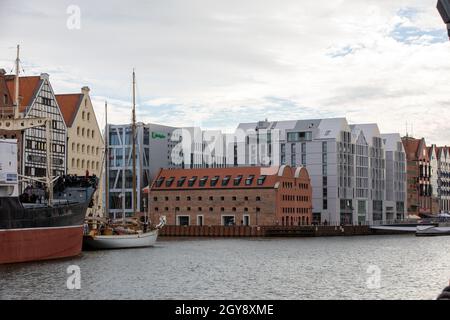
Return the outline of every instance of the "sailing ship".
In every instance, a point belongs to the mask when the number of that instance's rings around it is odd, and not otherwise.
[[[24,118],[19,116],[19,45],[17,49],[14,104],[13,109],[0,115],[0,130],[21,131],[30,128],[45,126],[46,144],[46,177],[26,177],[18,174],[17,139],[0,139],[0,204],[0,264],[13,263],[62,258],[75,256],[81,253],[83,233],[83,223],[86,212],[91,203],[92,197],[96,189],[97,181],[96,177],[52,177],[52,151],[51,119],[43,118]],[[19,196],[19,179],[29,184]]]
[[[158,225],[152,226],[148,218],[148,214],[146,208],[144,208],[144,220],[142,223],[137,217],[137,197],[136,174],[136,136],[135,91],[136,83],[135,72],[133,69],[133,95],[132,118],[132,202],[133,215],[132,218],[126,219],[123,211],[121,221],[111,221],[107,218],[109,213],[108,156],[105,156],[105,212],[105,216],[101,219],[88,218],[85,223],[85,231],[83,245],[86,249],[118,249],[127,248],[146,247],[153,246],[157,240],[158,230],[164,226],[166,222],[165,217],[162,217]],[[108,135],[107,110],[107,103],[105,103],[105,155],[109,155],[108,148]]]

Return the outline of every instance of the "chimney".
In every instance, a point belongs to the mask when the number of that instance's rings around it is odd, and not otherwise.
[[[87,86],[83,86],[81,89],[81,91],[83,94],[88,95],[90,91],[90,88]]]

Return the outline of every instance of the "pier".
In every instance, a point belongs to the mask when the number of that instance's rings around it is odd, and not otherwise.
[[[383,229],[371,227],[366,225],[360,226],[184,226],[168,225],[160,230],[159,236],[164,237],[314,237],[337,236],[351,236],[374,235],[379,235],[398,234],[405,233],[404,230],[394,229]]]

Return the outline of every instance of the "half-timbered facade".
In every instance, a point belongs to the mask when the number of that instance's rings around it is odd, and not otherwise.
[[[55,97],[52,87],[50,83],[48,74],[42,74],[39,76],[19,77],[19,110],[21,117],[28,118],[42,117],[51,119],[52,167],[54,176],[60,175],[64,175],[66,172],[67,128]],[[25,129],[23,136],[23,146],[21,151],[22,165],[21,172],[27,176],[36,177],[41,177],[46,175],[46,131],[45,127],[35,127],[37,128]],[[15,91],[14,76],[7,76],[6,81],[10,93]]]

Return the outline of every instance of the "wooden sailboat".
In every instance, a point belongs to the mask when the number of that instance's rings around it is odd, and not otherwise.
[[[157,240],[158,230],[166,224],[165,217],[161,218],[160,223],[152,228],[149,224],[148,215],[147,211],[145,210],[144,222],[142,223],[136,219],[137,198],[136,171],[136,130],[135,101],[135,89],[136,83],[134,69],[133,72],[133,98],[132,121],[132,197],[133,219],[125,219],[125,212],[123,212],[123,218],[121,223],[108,223],[106,219],[101,219],[94,222],[100,227],[95,229],[90,229],[88,221],[83,243],[86,248],[97,249],[113,249],[132,248],[153,246]],[[109,203],[108,168],[108,141],[107,106],[105,103],[105,115],[106,119],[105,132],[105,190],[106,194],[105,201],[105,218],[109,213]]]

